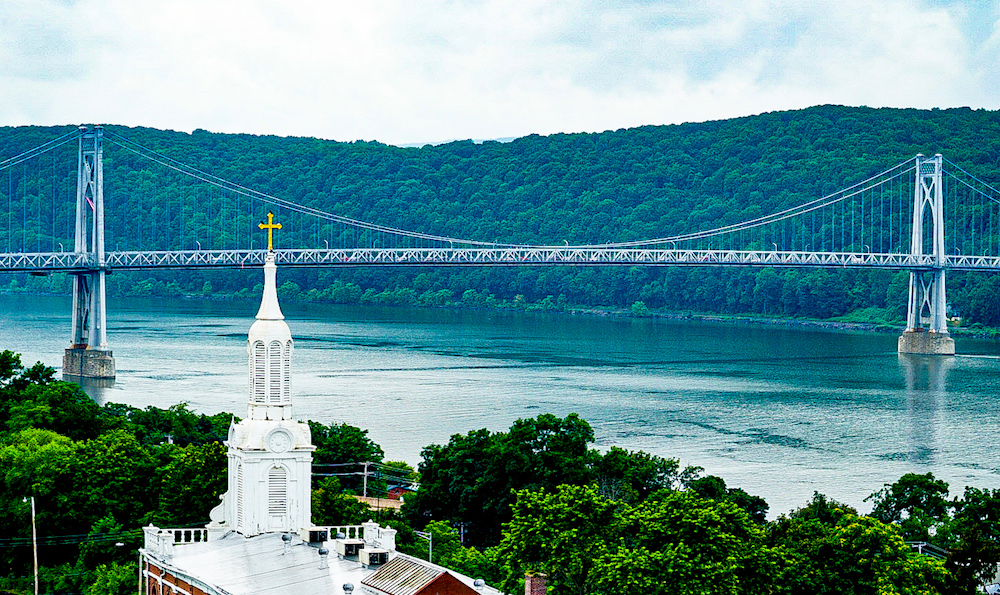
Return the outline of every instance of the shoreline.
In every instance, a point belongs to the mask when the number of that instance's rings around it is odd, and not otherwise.
[[[700,321],[740,325],[796,327],[889,334],[902,334],[904,326],[885,322],[853,322],[836,320],[788,318],[749,314],[724,314],[708,312],[644,310],[642,314],[637,314],[628,308],[619,307],[609,308],[578,306],[568,306],[563,310],[549,310],[538,308],[514,308],[499,305],[493,308],[468,305],[457,303],[438,305],[407,304],[403,305],[377,304],[339,304],[292,299],[288,299],[288,304],[305,305],[337,305],[456,310],[493,311],[499,312],[518,311],[525,313],[535,313],[622,318],[675,320],[682,321]],[[175,296],[108,296],[114,299],[142,298],[190,301],[226,302],[246,301],[255,302],[252,298],[231,294],[214,294],[210,295],[183,294]],[[948,330],[952,335],[987,340],[1000,340],[1000,330],[989,327],[974,328],[964,327],[953,327]],[[32,295],[70,298],[69,294],[37,292],[0,290],[0,295]]]

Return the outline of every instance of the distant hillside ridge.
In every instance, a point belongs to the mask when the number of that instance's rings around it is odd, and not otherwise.
[[[588,244],[662,237],[736,222],[806,202],[845,187],[919,153],[940,154],[984,180],[1000,183],[1000,112],[962,108],[931,110],[821,106],[703,123],[642,127],[597,133],[533,135],[506,142],[461,141],[420,147],[397,147],[374,142],[340,142],[315,139],[109,127],[117,133],[192,166],[262,192],[344,216],[426,233],[478,240],[534,244]],[[301,270],[282,273],[302,290],[324,291],[337,281],[367,290],[411,288],[417,293],[447,290],[457,302],[468,288],[507,300],[521,294],[528,303],[561,294],[572,304],[626,306],[641,300],[648,307],[730,313],[749,312],[825,318],[868,307],[887,308],[897,315],[905,300],[905,283],[886,271],[735,270],[711,269],[555,269],[367,270]],[[158,183],[159,166],[123,155],[105,162],[108,228],[123,224],[137,208],[128,196],[115,196],[115,183]],[[1000,324],[1000,312],[991,312],[979,297],[1000,287],[993,275],[951,275],[948,299],[962,315],[985,324]],[[178,217],[187,221],[184,233],[164,240],[168,248],[194,247],[196,240],[227,226],[190,210],[214,211],[210,196],[182,209],[162,209],[163,223],[175,229]],[[243,282],[239,272],[157,272],[158,283],[176,282],[187,289],[209,282],[215,291],[235,291]],[[0,156],[9,157],[71,127],[0,127]],[[149,273],[117,276],[122,282],[111,290],[126,291]],[[0,186],[0,216],[7,202]]]

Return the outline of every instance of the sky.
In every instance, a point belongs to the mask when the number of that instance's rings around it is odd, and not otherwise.
[[[0,0],[0,126],[103,123],[168,129],[315,137],[343,141],[370,140],[403,145],[462,139],[489,139],[564,132],[583,132],[720,119],[827,104],[929,108],[1000,108],[1000,2],[957,0],[604,0]]]

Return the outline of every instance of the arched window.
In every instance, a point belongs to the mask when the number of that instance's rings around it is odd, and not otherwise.
[[[274,516],[284,515],[287,514],[287,473],[284,468],[275,466],[271,468],[268,473],[268,514]]]
[[[280,341],[272,341],[269,346],[268,361],[269,382],[270,386],[268,393],[268,402],[273,403],[279,403],[281,398],[282,362],[282,347]]]
[[[266,366],[265,347],[262,341],[256,341],[253,345],[253,356],[251,381],[252,385],[252,393],[254,402],[262,403],[266,401]]]
[[[282,360],[282,372],[284,383],[283,381],[282,397],[283,401],[290,402],[290,365],[292,345],[292,341],[290,340],[285,343],[284,352]]]

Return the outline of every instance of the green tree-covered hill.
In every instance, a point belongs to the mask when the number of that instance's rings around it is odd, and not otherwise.
[[[427,233],[478,240],[538,244],[611,242],[659,237],[732,223],[800,204],[849,185],[919,153],[940,153],[985,181],[1000,182],[1000,112],[962,108],[942,110],[885,109],[823,106],[713,122],[637,128],[590,134],[531,135],[508,143],[467,141],[405,149],[373,142],[346,143],[314,139],[167,131],[109,126],[109,130],[196,168],[274,196],[349,217]],[[549,296],[582,305],[629,306],[637,300],[656,308],[829,317],[872,306],[897,317],[903,306],[906,286],[901,276],[882,271],[679,269],[483,269],[286,270],[289,297],[330,301],[361,301],[368,289],[368,300],[398,303],[462,301],[468,289],[480,298],[539,302]],[[143,249],[238,246],[267,207],[225,193],[200,191],[191,182],[115,146],[107,146],[105,168],[109,234],[131,238],[144,234]],[[247,275],[233,272],[167,272],[115,275],[110,290],[125,293],[199,290],[208,282],[215,291],[235,291],[247,285]],[[998,277],[978,274],[950,276],[949,300],[957,311],[974,321],[1000,326],[1000,312],[987,299],[1000,287]],[[7,207],[23,218],[44,217],[31,203],[51,193],[52,181],[20,179],[16,170],[0,182],[0,224]],[[54,128],[0,128],[0,156],[9,157],[73,127]],[[302,230],[319,224],[292,217],[289,228]],[[18,246],[25,238],[7,238],[6,226],[0,225],[0,251],[9,239]],[[184,230],[164,235],[151,229],[154,221],[169,230]]]

